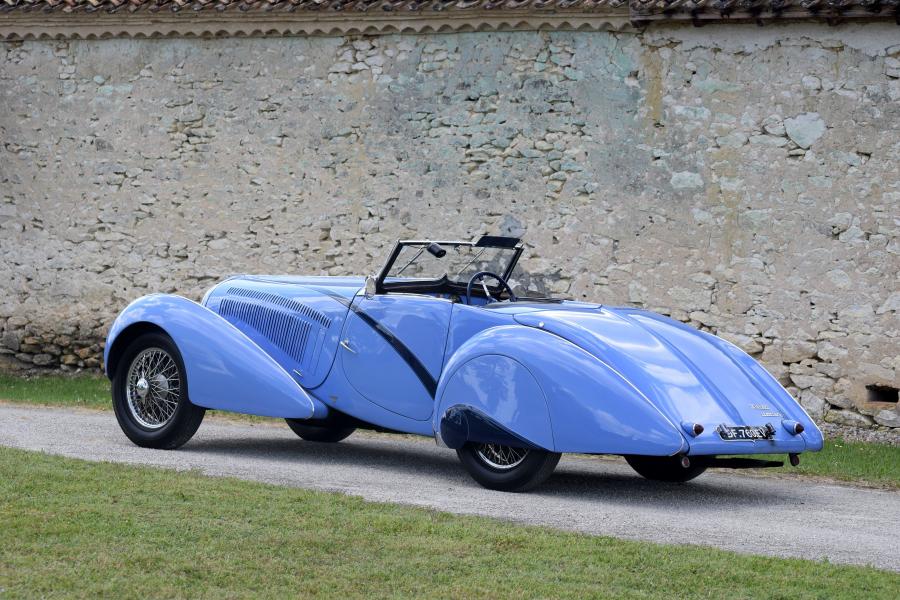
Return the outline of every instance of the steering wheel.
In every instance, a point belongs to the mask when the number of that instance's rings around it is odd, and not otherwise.
[[[500,276],[494,273],[486,271],[481,271],[473,275],[468,282],[466,290],[466,298],[467,304],[471,304],[471,295],[473,284],[477,281],[482,280],[482,287],[488,299],[497,302],[498,300],[492,297],[487,287],[483,281],[486,276],[497,280],[508,293],[510,302],[518,301],[512,289],[506,281]]]

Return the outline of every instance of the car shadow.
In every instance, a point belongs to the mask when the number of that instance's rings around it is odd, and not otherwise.
[[[395,445],[397,438],[385,435],[385,440],[358,436],[339,443],[323,443],[309,442],[296,438],[258,438],[246,439],[224,438],[210,438],[193,440],[182,448],[181,452],[197,452],[253,459],[262,459],[296,465],[307,463],[329,464],[336,467],[347,466],[364,466],[375,469],[399,471],[407,474],[424,475],[437,475],[459,466],[455,453],[426,443],[411,442],[400,447]]]
[[[692,481],[683,483],[662,482],[648,480],[631,471],[628,466],[608,463],[620,468],[603,472],[586,472],[571,467],[559,469],[538,489],[539,493],[564,498],[602,500],[605,504],[616,503],[631,506],[659,507],[669,509],[676,505],[690,507],[691,513],[714,512],[727,507],[731,508],[786,503],[796,503],[796,495],[782,493],[767,486],[763,494],[757,485],[760,480],[755,478],[729,476],[721,478],[721,471],[708,471]]]
[[[673,483],[649,481],[632,472],[623,462],[564,457],[556,471],[545,483],[529,493],[564,500],[586,500],[635,506],[670,508],[674,506],[689,506],[692,513],[721,510],[725,507],[751,506],[784,502],[796,503],[799,491],[792,493],[782,486],[767,486],[763,494],[759,489],[760,478],[722,476],[722,470],[710,471],[689,483]],[[279,437],[227,438],[195,438],[178,452],[199,453],[279,462],[292,469],[302,468],[304,464],[328,465],[337,468],[346,466],[363,467],[410,476],[417,476],[443,480],[448,486],[481,489],[464,471],[453,451],[436,447],[433,443],[408,440],[393,435],[355,436],[336,444],[308,442],[279,435]]]

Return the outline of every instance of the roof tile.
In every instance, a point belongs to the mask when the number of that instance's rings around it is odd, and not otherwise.
[[[133,11],[230,10],[248,11],[255,10],[371,12],[420,13],[427,11],[524,10],[547,11],[600,12],[627,6],[633,15],[664,15],[678,12],[683,13],[715,12],[725,15],[733,12],[778,14],[791,11],[807,11],[813,14],[864,10],[874,14],[897,13],[900,8],[900,0],[0,0],[0,12],[21,11],[36,11],[69,13],[103,11],[108,12]]]

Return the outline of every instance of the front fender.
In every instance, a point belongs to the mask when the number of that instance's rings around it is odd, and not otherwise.
[[[281,418],[306,418],[325,417],[328,408],[307,394],[278,363],[230,323],[205,307],[180,296],[155,294],[140,298],[132,303],[117,317],[110,330],[106,343],[104,360],[109,376],[113,375],[109,366],[125,348],[115,342],[130,328],[151,325],[161,329],[172,338],[181,353],[186,371],[186,385],[191,403],[208,408]]]
[[[678,428],[629,382],[610,366],[568,341],[540,329],[517,325],[508,325],[485,330],[462,345],[447,363],[436,396],[438,400],[433,423],[436,432],[440,431],[442,420],[455,407],[470,406],[514,434],[539,446],[559,452],[671,455],[688,450],[688,445]]]

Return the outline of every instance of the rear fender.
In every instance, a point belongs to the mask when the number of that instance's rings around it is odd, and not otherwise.
[[[117,318],[111,327],[106,343],[104,360],[109,378],[114,375],[114,366],[127,345],[116,341],[129,339],[134,328],[156,327],[171,337],[181,353],[186,371],[186,385],[191,402],[206,408],[281,418],[322,418],[327,415],[327,407],[304,391],[281,366],[234,326],[207,308],[180,296],[155,294],[143,297],[130,304]]]
[[[524,439],[536,446],[559,452],[664,455],[672,455],[687,451],[688,445],[678,428],[621,375],[605,363],[564,339],[536,328],[513,325],[485,330],[461,346],[448,362],[436,396],[438,400],[433,425],[436,432],[441,432],[443,419],[452,416],[454,407],[469,407],[478,411],[509,433]]]
[[[462,447],[466,442],[493,443],[550,449],[555,448],[549,409],[543,391],[526,367],[506,355],[473,353],[472,357],[460,357],[451,364],[449,374],[439,385],[436,396],[440,401],[435,414],[439,417],[435,428],[444,444],[452,448]]]

